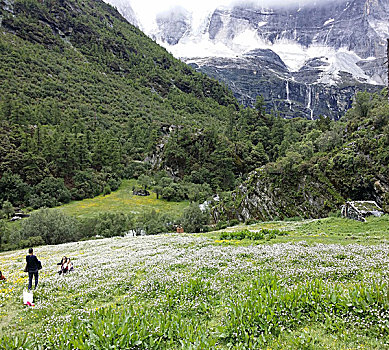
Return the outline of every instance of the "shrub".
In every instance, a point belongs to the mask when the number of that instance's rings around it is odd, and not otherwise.
[[[21,238],[24,240],[34,237],[41,237],[41,238],[45,244],[58,244],[73,241],[77,241],[80,237],[78,230],[78,223],[75,218],[65,215],[62,211],[55,209],[42,209],[36,212],[32,212],[30,217],[22,222],[21,229]]]
[[[299,216],[295,216],[293,217],[285,218],[286,221],[290,221],[295,222],[304,220],[303,219],[303,218]]]
[[[163,198],[169,201],[181,201],[185,199],[186,197],[184,186],[180,183],[171,183],[170,185],[163,188],[162,191],[162,198]]]
[[[234,232],[233,236],[232,234],[233,239],[240,240],[242,240],[246,238],[249,238],[250,233],[248,232],[250,231],[245,230],[243,231]]]
[[[231,239],[230,236],[231,238],[231,233],[229,232],[221,232],[220,235],[220,239],[223,240],[227,240]]]
[[[137,178],[142,174],[144,174],[148,172],[149,168],[149,164],[137,161],[132,161],[134,162],[129,163],[125,169],[124,170],[124,176],[126,179]]]
[[[103,192],[103,196],[105,196],[111,193],[111,189],[109,185],[106,185],[104,188]]]
[[[244,223],[247,225],[251,225],[256,223],[256,220],[254,219],[249,219]]]
[[[234,226],[239,225],[240,221],[239,223],[239,220],[235,219],[233,219],[229,221],[229,226]]]
[[[42,207],[52,207],[57,206],[63,203],[68,203],[71,198],[71,193],[65,185],[63,179],[51,177],[44,178],[39,184],[33,187],[33,193],[29,200],[29,205],[36,209]]]
[[[107,171],[111,171],[110,168],[103,168],[101,172],[97,172],[92,169],[88,169],[84,171],[76,171],[75,175],[73,178],[74,183],[74,187],[71,192],[72,198],[78,200],[86,198],[91,198],[96,196],[100,194],[104,191],[105,187],[109,187],[112,190],[117,190],[121,182],[121,180],[114,174]]]
[[[90,237],[98,235],[105,237],[124,236],[127,232],[135,228],[135,220],[133,216],[128,214],[120,213],[103,213],[95,217],[81,220],[80,223],[80,231],[82,237]]]
[[[202,211],[197,203],[191,203],[184,211],[183,215],[181,219],[181,222],[186,232],[200,232],[203,230],[204,226],[208,224],[209,220],[209,211]]]
[[[337,211],[333,211],[328,214],[328,217],[340,218],[341,216],[341,211],[339,210],[335,210]]]
[[[35,236],[33,237],[29,237],[31,238],[21,240],[18,245],[21,248],[25,248],[34,247],[45,244],[45,242],[41,236]]]
[[[265,237],[267,239],[272,239],[276,238],[277,234],[278,236],[280,232],[281,231],[277,230],[264,229],[263,228],[262,233]]]
[[[30,193],[30,188],[21,178],[18,174],[14,174],[8,170],[1,176],[0,181],[0,201],[9,201],[14,205],[18,205],[24,203],[25,199],[29,197]]]
[[[168,187],[163,188],[162,193],[162,198],[166,199],[166,200],[170,201],[174,200],[175,196],[175,189],[174,191],[173,187],[168,186]]]
[[[264,239],[264,235],[263,230],[261,231],[254,231],[256,232],[248,231],[249,232],[250,232],[247,237],[248,238],[250,238],[252,240],[260,240]]]
[[[218,230],[227,228],[228,227],[228,223],[224,221],[219,221],[216,225],[216,229]]]
[[[12,203],[8,201],[4,201],[2,205],[2,211],[8,219],[9,218],[13,216],[15,211],[14,210]]]
[[[175,220],[170,216],[166,214],[162,214],[153,210],[143,213],[138,219],[136,223],[136,230],[138,234],[142,231],[149,235],[157,234],[161,233],[172,232],[173,230],[173,225]]]
[[[284,235],[289,234],[285,231],[286,232],[281,232],[278,230],[263,229],[259,231],[250,231],[246,229],[246,230],[239,231],[233,232],[221,232],[220,235],[220,239],[223,240],[235,239],[236,240],[241,240],[245,239],[256,240],[268,239],[268,240],[276,238],[276,236]]]
[[[6,224],[5,220],[2,220],[0,217],[0,251],[3,247],[3,243],[6,242],[6,241],[8,237],[9,231]]]
[[[280,236],[285,236],[289,235],[289,231],[278,231],[277,235]]]

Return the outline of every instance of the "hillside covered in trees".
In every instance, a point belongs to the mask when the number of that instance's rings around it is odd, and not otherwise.
[[[375,199],[382,205],[386,205],[388,188],[388,106],[382,94],[359,93],[352,110],[338,123],[324,118],[313,121],[298,118],[287,120],[265,112],[263,98],[258,97],[255,108],[245,108],[239,105],[227,88],[176,59],[124,19],[115,9],[101,1],[81,0],[40,1],[36,0],[0,0],[0,180],[0,206],[49,207],[115,190],[124,178],[140,178],[145,188],[152,186],[157,195],[169,200],[201,201],[216,193],[222,194],[214,219],[270,218],[292,216],[318,217],[337,209],[344,199]],[[271,199],[264,213],[254,202],[263,202],[264,197]]]
[[[389,212],[389,105],[387,99],[387,91],[383,90],[381,94],[357,93],[353,106],[339,122],[333,122],[326,119],[317,120],[308,130],[302,120],[296,119],[287,122],[282,130],[287,133],[281,143],[282,150],[275,162],[270,162],[250,174],[247,180],[232,193],[227,195],[222,202],[217,205],[214,214],[217,218],[227,220],[235,219],[246,220],[254,219],[267,220],[291,217],[314,218],[323,217],[339,209],[346,200],[372,200],[377,202],[385,212]]]
[[[224,134],[230,113],[239,107],[229,90],[177,60],[121,17],[117,11],[102,1],[83,1],[73,0],[55,1],[18,0],[14,1],[0,1],[0,79],[2,83],[0,94],[0,154],[1,200],[9,200],[15,205],[53,204],[44,200],[44,193],[58,189],[57,202],[67,201],[69,196],[80,199],[101,193],[106,184],[115,189],[120,178],[133,176],[134,161],[142,161],[151,154],[161,140],[177,127],[187,126],[198,128],[205,124],[214,126]]]

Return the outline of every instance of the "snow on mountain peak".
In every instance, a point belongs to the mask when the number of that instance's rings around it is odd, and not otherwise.
[[[150,0],[146,3],[139,0],[105,0],[117,7],[125,16],[177,57],[185,59],[196,57],[239,57],[252,50],[259,49],[270,49],[280,56],[291,72],[295,72],[302,68],[306,62],[315,58],[325,57],[326,64],[323,68],[323,76],[329,73],[332,82],[338,70],[343,70],[364,81],[372,81],[356,63],[368,57],[377,57],[382,50],[382,42],[367,47],[364,41],[372,42],[389,36],[389,23],[386,18],[389,13],[389,0],[374,2],[363,0],[294,0],[199,0],[192,2],[173,0],[158,1]],[[357,34],[361,29],[366,38]],[[382,83],[382,79],[375,79],[377,83]]]
[[[337,119],[351,106],[353,96],[358,89],[377,91],[387,82],[383,58],[386,54],[386,39],[389,35],[389,0],[199,0],[192,2],[181,0],[105,0],[118,8],[121,14],[174,55],[191,65],[196,69],[229,85],[240,102],[246,105],[254,105],[257,95],[262,95],[269,106],[285,117],[299,116],[312,119],[322,115]]]

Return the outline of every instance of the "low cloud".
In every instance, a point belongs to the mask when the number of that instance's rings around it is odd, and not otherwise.
[[[135,14],[141,25],[141,28],[148,32],[154,27],[156,18],[162,16],[178,11],[180,15],[188,13],[186,11],[192,13],[194,21],[203,19],[210,13],[217,8],[240,6],[248,6],[256,8],[267,8],[292,7],[315,6],[319,6],[331,2],[345,2],[351,0],[197,0],[195,1],[181,0],[103,0],[121,9],[130,7],[134,10]]]

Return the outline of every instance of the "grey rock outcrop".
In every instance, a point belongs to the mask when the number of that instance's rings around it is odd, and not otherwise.
[[[222,201],[213,207],[213,217],[218,218],[237,219],[241,221],[246,221],[251,219],[262,220],[276,220],[290,217],[317,218],[326,216],[330,211],[340,207],[344,200],[343,198],[328,181],[323,180],[323,176],[320,172],[310,171],[304,174],[295,174],[287,179],[280,173],[270,173],[266,169],[262,168],[250,174],[249,178],[233,192],[233,207],[227,205]]]
[[[372,92],[382,89],[385,79],[383,59],[385,48],[385,37],[389,32],[389,25],[385,18],[389,18],[389,0],[356,0],[352,1],[328,1],[300,6],[278,7],[268,9],[246,6],[236,6],[231,9],[218,9],[212,14],[208,29],[210,39],[228,44],[243,30],[252,30],[265,43],[272,45],[283,42],[287,45],[294,42],[306,48],[327,47],[339,52],[335,55],[336,63],[327,53],[309,58],[296,70],[285,69],[274,56],[268,54],[268,60],[255,54],[256,50],[233,59],[229,58],[208,58],[189,61],[198,64],[198,70],[222,81],[229,85],[238,99],[246,105],[253,105],[257,95],[263,95],[268,107],[277,110],[283,117],[298,116],[314,119],[320,114],[337,120],[351,105],[353,96],[357,91],[366,90]],[[354,58],[350,53],[355,53],[358,57]]]
[[[299,117],[314,119],[321,115],[337,120],[351,107],[354,95],[359,91],[377,92],[383,87],[360,82],[345,72],[341,74],[344,82],[341,86],[316,82],[321,71],[314,68],[318,60],[311,60],[297,72],[290,72],[279,56],[269,49],[263,50],[258,49],[247,53],[240,58],[211,58],[191,60],[189,62],[195,69],[223,82],[231,88],[236,98],[245,105],[254,106],[256,98],[259,94],[264,97],[268,113],[272,109],[284,117]]]
[[[389,16],[389,2],[385,0],[355,0],[347,1],[332,0],[286,6],[278,6],[271,8],[262,8],[246,5],[238,5],[230,9],[217,9],[212,15],[209,27],[209,35],[212,40],[221,36],[220,40],[227,41],[233,39],[236,34],[235,28],[241,29],[243,23],[248,28],[253,28],[264,41],[272,43],[282,40],[288,40],[296,42],[305,47],[321,44],[337,49],[345,48],[354,52],[362,58],[381,57],[385,49],[385,37],[389,32],[387,20]]]

